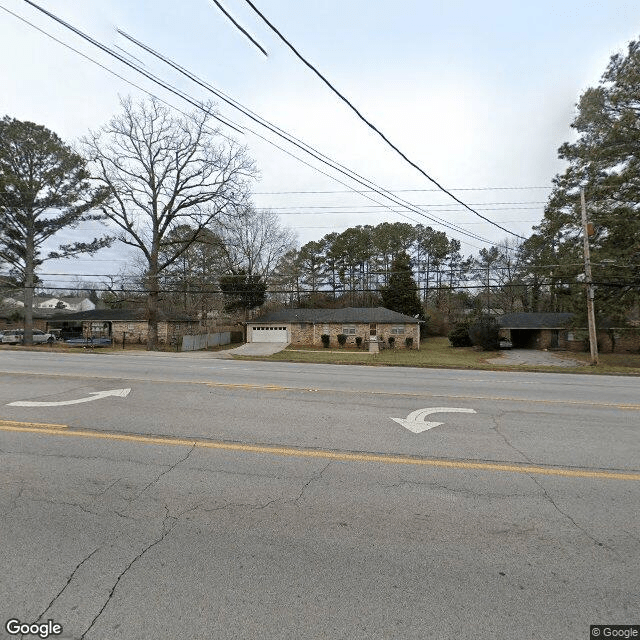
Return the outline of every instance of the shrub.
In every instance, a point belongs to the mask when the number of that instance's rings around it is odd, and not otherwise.
[[[359,348],[361,347],[363,340],[361,336],[357,336],[355,339],[356,346]]]
[[[327,334],[322,334],[321,336],[321,340],[324,348],[328,348],[330,343],[330,336]]]
[[[346,335],[342,333],[337,335],[337,339],[339,346],[343,347],[346,343],[347,336]]]
[[[395,344],[395,338],[394,336],[390,336],[388,339],[389,346],[390,348],[394,348]]]
[[[480,346],[484,351],[493,350],[499,349],[499,327],[496,319],[491,316],[481,316],[469,329],[469,335],[474,346]]]
[[[457,323],[453,329],[447,334],[452,347],[469,347],[473,344],[469,334],[469,325],[466,323]]]
[[[413,346],[413,337],[406,337],[405,340],[405,346],[408,348],[412,348]]]

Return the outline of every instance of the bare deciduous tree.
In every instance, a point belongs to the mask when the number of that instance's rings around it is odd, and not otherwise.
[[[215,232],[220,236],[224,250],[223,268],[228,273],[234,273],[241,269],[251,276],[261,276],[265,282],[268,282],[278,262],[282,256],[295,247],[295,233],[289,228],[281,225],[277,215],[270,211],[257,209],[249,203],[230,216],[222,216]]]
[[[158,337],[157,325],[160,276],[199,236],[201,231],[222,214],[230,214],[242,206],[246,199],[248,181],[255,176],[255,168],[245,149],[208,126],[213,111],[210,105],[187,116],[177,115],[156,100],[135,103],[124,97],[121,101],[122,113],[113,117],[100,131],[92,133],[82,141],[92,163],[96,179],[110,190],[111,199],[103,209],[105,216],[120,228],[119,240],[140,250],[146,262],[146,282],[149,330],[147,349],[155,349]],[[171,237],[170,230],[180,225],[190,225],[192,236],[177,241]]]

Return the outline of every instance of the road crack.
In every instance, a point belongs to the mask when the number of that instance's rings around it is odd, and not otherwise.
[[[426,482],[407,480],[402,480],[392,483],[378,483],[381,487],[389,489],[407,486],[424,487],[432,489],[441,490],[452,493],[484,498],[495,498],[499,499],[516,498],[527,498],[535,494],[519,493],[508,493],[486,492],[475,491],[468,488],[454,488],[434,481]]]
[[[133,500],[137,500],[144,493],[153,485],[157,483],[162,477],[172,472],[178,465],[187,460],[195,449],[197,444],[195,441],[186,455],[178,460],[172,465],[168,468],[163,471],[153,480],[146,485],[136,496]]]
[[[525,460],[531,464],[536,464],[526,454],[515,446],[500,430],[498,421],[504,414],[502,413],[492,417],[494,425],[492,428],[504,441],[510,448],[518,453]]]
[[[165,529],[166,523],[169,516],[165,515],[162,524],[162,534],[158,538],[148,545],[135,557],[131,561],[118,576],[108,595],[106,600],[101,608],[93,619],[89,626],[80,637],[80,640],[84,640],[86,636],[94,626],[111,601],[119,584],[122,579],[135,563],[139,560],[149,551],[164,540],[173,529],[175,524],[169,529]]]
[[[320,480],[325,472],[334,461],[329,461],[319,473],[311,477],[303,486],[298,497],[293,500],[293,503],[297,506],[299,502],[302,498],[304,493],[311,483]]]
[[[36,622],[39,622],[44,616],[52,607],[56,601],[62,594],[70,584],[78,570],[82,567],[84,563],[88,561],[94,554],[98,552],[101,547],[98,547],[78,563],[63,586],[50,602],[42,613],[37,618]]]
[[[546,498],[557,511],[572,523],[574,527],[598,546],[608,549],[611,552],[618,557],[618,555],[616,551],[593,536],[583,527],[579,525],[571,515],[559,507],[542,483],[533,475],[529,474],[530,478],[535,482],[542,491]]]

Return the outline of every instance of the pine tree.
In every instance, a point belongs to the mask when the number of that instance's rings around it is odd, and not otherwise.
[[[45,254],[42,247],[56,234],[74,228],[83,221],[102,219],[102,214],[96,214],[95,209],[107,198],[106,190],[92,188],[84,159],[76,153],[53,132],[43,126],[30,122],[17,120],[6,116],[0,122],[0,260],[9,264],[17,284],[24,288],[24,344],[31,344],[33,327],[33,305],[34,287],[38,281],[36,272],[45,260],[72,257],[85,253],[91,254],[112,243],[109,237],[97,238],[87,242],[78,241],[60,245],[57,250]]]
[[[610,317],[622,324],[630,308],[639,303],[640,259],[640,133],[640,40],[629,43],[627,55],[613,55],[597,87],[588,88],[578,102],[578,114],[571,126],[578,132],[578,139],[572,143],[566,143],[559,149],[559,157],[569,162],[568,170],[554,179],[555,187],[546,210],[544,220],[537,230],[541,242],[553,247],[558,257],[567,256],[566,263],[578,264],[572,273],[565,273],[574,280],[582,271],[579,260],[572,259],[579,253],[582,232],[579,189],[585,190],[589,220],[594,224],[595,234],[590,240],[594,279],[598,285],[595,303]],[[584,293],[576,298],[579,309],[584,307]],[[556,266],[554,276],[559,273]]]
[[[391,267],[391,272],[388,285],[381,288],[382,303],[384,307],[401,313],[415,317],[420,317],[423,312],[422,306],[419,299],[417,286],[413,277],[410,256],[405,252],[400,252],[393,261]]]

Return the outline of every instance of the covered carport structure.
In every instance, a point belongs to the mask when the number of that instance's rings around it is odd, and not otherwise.
[[[530,312],[519,312],[502,315],[497,319],[503,336],[511,341],[514,348],[547,349],[566,348],[568,328],[574,316],[572,313]]]

